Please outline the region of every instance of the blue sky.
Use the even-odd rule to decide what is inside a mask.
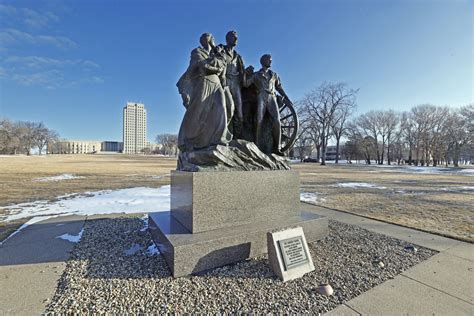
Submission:
[[[122,140],[122,108],[128,100],[144,102],[148,112],[148,139],[153,140],[157,133],[177,132],[184,112],[175,84],[177,80],[187,67],[190,51],[197,46],[200,33],[213,32],[217,42],[223,42],[227,31],[235,29],[239,36],[238,50],[246,64],[259,68],[259,57],[265,53],[273,54],[273,68],[280,76],[289,97],[296,101],[313,88],[325,81],[343,81],[353,88],[360,88],[357,100],[359,113],[374,109],[388,109],[405,110],[417,104],[430,103],[441,105],[458,106],[473,102],[474,6],[473,1],[309,1],[154,1],[148,0],[17,1],[0,0],[0,116],[16,120],[42,121],[48,126],[58,131],[62,137],[73,139]]]

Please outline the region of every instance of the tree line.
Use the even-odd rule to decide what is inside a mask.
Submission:
[[[60,138],[57,132],[46,127],[43,122],[17,121],[12,121],[8,119],[0,119],[0,154],[23,154],[30,155],[34,149],[37,149],[40,156],[47,148],[49,143],[55,142]]]
[[[378,164],[397,162],[424,166],[429,165],[437,166],[442,164],[458,166],[461,160],[472,160],[474,156],[474,103],[457,108],[427,104],[414,106],[408,111],[374,110],[354,117],[358,90],[349,88],[345,83],[323,83],[304,97],[297,105],[300,122],[300,128],[294,154],[300,157],[308,156],[316,150],[316,158],[323,166],[326,161],[326,150],[330,140],[335,143],[336,151],[336,164],[341,154],[345,155],[348,161],[355,160],[364,160],[369,165],[373,160]],[[341,139],[346,140],[342,150]]]

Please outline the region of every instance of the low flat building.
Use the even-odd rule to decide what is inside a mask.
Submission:
[[[102,141],[94,141],[72,140],[65,140],[63,141],[59,141],[52,144],[48,146],[48,152],[52,154],[90,154],[97,153],[101,152],[102,145]]]
[[[103,141],[101,147],[101,151],[104,152],[122,152],[123,150],[123,142],[113,141]]]

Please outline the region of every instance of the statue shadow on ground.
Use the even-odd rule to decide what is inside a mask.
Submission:
[[[31,264],[38,264],[51,263],[51,266],[55,266],[59,263],[68,260],[69,254],[72,251],[76,244],[60,237],[62,236],[74,238],[81,230],[84,223],[84,216],[72,216],[68,216],[51,218],[37,223],[19,228],[17,224],[13,225],[6,225],[1,228],[5,230],[15,228],[16,230],[0,243],[0,267],[5,266],[11,266]]]
[[[73,251],[69,261],[79,261],[85,264],[84,276],[87,278],[100,279],[118,279],[165,278],[171,276],[163,257],[157,251],[157,249],[151,238],[144,220],[136,216],[127,218],[109,218],[88,220],[86,223],[84,233],[81,240],[76,246]]]
[[[83,263],[84,277],[96,279],[134,279],[149,278],[154,279],[171,278],[172,276],[164,257],[160,254],[150,254],[149,249],[154,249],[155,246],[148,231],[144,230],[143,221],[136,217],[130,218],[100,219],[87,221],[87,226],[82,239],[75,247],[69,261]],[[244,260],[250,255],[250,243],[244,243],[213,252],[201,258],[195,269],[199,272],[199,264],[203,264],[208,260],[225,260],[225,256],[230,256],[235,253],[241,253],[241,262],[193,274],[198,277],[227,277],[249,279],[276,278],[268,265],[266,257]]]
[[[248,255],[239,259],[242,261],[236,263],[226,264],[220,267],[215,268],[192,274],[195,276],[202,277],[208,277],[240,279],[254,279],[265,280],[263,279],[274,280],[278,277],[274,274],[269,265],[266,257],[248,258]],[[201,258],[195,268],[196,271],[199,271],[199,265],[208,260],[223,260],[219,258],[222,254],[220,250],[219,251],[215,251]],[[250,249],[250,245],[246,244],[243,244],[221,249],[230,252],[239,251],[245,248]]]
[[[99,279],[133,279],[150,278],[154,279],[171,278],[171,274],[163,256],[149,251],[156,249],[151,237],[142,220],[134,214],[133,217],[125,215],[114,218],[107,218],[89,219],[85,222],[74,218],[58,217],[46,222],[37,223],[16,234],[0,246],[0,266],[6,266],[50,263],[54,266],[61,262],[66,262],[71,268],[83,270],[81,274],[86,278]],[[205,271],[195,275],[206,277],[228,277],[231,270],[233,278],[261,278],[265,274],[269,279],[274,277],[265,257],[245,260],[250,252],[250,244],[243,244],[223,249],[228,255],[236,252],[244,254],[241,262]],[[80,242],[74,243],[56,237],[67,233],[72,234],[81,230],[84,223],[84,230]],[[217,260],[221,253],[215,252],[202,257],[201,262],[208,260]],[[45,240],[46,231],[48,235]]]

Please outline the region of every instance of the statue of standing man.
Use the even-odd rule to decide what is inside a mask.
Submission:
[[[292,105],[292,103],[283,89],[279,76],[270,69],[272,61],[272,57],[270,54],[266,54],[261,57],[260,62],[262,67],[258,72],[253,72],[253,66],[248,66],[244,84],[247,87],[253,84],[256,88],[258,93],[257,102],[257,113],[256,136],[255,138],[257,147],[262,148],[262,127],[265,114],[268,113],[272,124],[272,128],[273,148],[272,152],[279,155],[284,155],[280,150],[281,138],[281,128],[279,108],[276,92],[277,92],[285,99],[288,104]]]
[[[223,84],[224,87],[228,87],[232,97],[234,108],[232,109],[227,109],[233,122],[232,131],[234,135],[234,138],[241,138],[243,120],[242,101],[242,96],[241,91],[243,83],[245,70],[244,63],[242,58],[235,49],[238,39],[236,31],[229,31],[226,35],[226,45],[221,45],[224,49],[224,57],[226,61],[226,75]]]

